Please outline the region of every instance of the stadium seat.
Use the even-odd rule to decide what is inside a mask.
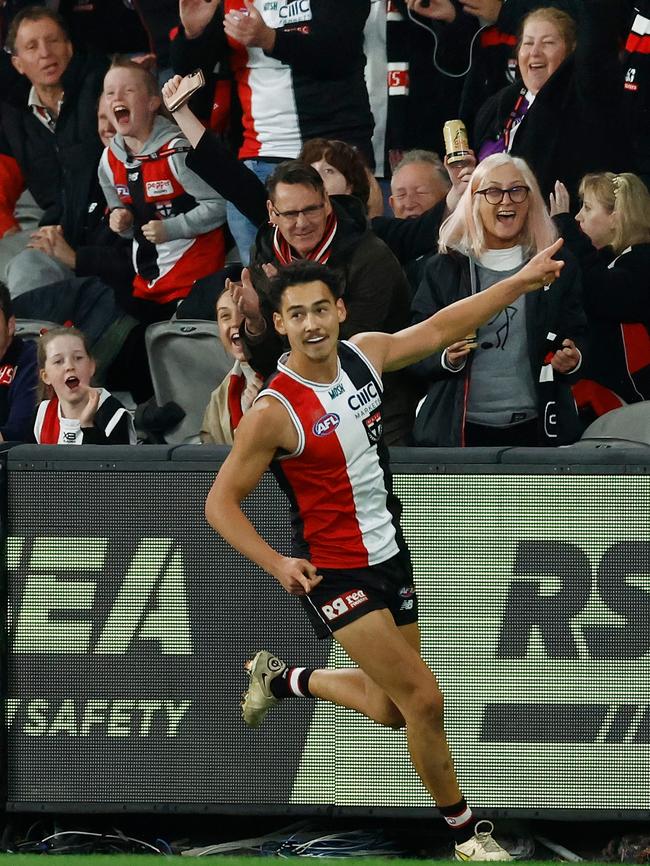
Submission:
[[[61,327],[58,323],[44,320],[28,319],[16,318],[16,335],[24,339],[31,339],[35,340],[39,338],[42,333],[52,329]]]
[[[610,411],[597,418],[593,423],[589,425],[583,433],[581,440],[603,438],[625,440],[644,443],[650,445],[650,401],[643,401]]]
[[[233,360],[224,350],[219,339],[217,322],[195,319],[185,319],[154,323],[147,328],[145,338],[156,402],[161,406],[170,401],[176,402],[187,413],[178,426],[164,435],[165,441],[173,445],[198,444],[201,422],[212,392],[223,379],[233,365]]]

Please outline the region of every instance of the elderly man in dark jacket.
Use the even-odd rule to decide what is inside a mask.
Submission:
[[[22,91],[6,96],[7,103],[3,105],[0,132],[0,153],[5,165],[14,161],[34,199],[44,212],[40,225],[62,225],[65,240],[75,247],[83,233],[91,192],[95,186],[96,169],[102,147],[96,133],[96,109],[107,65],[105,58],[90,57],[75,53],[62,20],[56,13],[46,7],[32,6],[22,10],[14,17],[6,41],[14,67],[32,84],[27,99]]]

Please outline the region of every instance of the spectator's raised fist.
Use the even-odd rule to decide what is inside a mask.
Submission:
[[[158,218],[150,221],[142,226],[142,234],[150,243],[157,244],[164,243],[167,239],[167,234],[164,222]]]
[[[475,155],[473,150],[469,150],[465,159],[459,162],[449,163],[447,155],[444,159],[444,164],[452,184],[452,186],[447,196],[447,207],[450,212],[454,210],[468,185],[477,163]]]
[[[127,208],[117,208],[112,210],[109,217],[109,226],[112,231],[119,234],[127,231],[133,227],[133,214]]]
[[[484,24],[491,24],[495,23],[499,16],[503,4],[503,0],[461,0],[461,6],[466,13],[472,14],[481,19]]]

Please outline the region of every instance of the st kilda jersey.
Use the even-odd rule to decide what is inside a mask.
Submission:
[[[137,440],[133,419],[130,414],[115,397],[103,388],[100,391],[99,404],[91,427],[82,429],[79,419],[66,418],[62,415],[60,403],[56,397],[41,402],[37,410],[34,427],[34,438],[37,444],[57,444],[80,445],[85,443],[98,444],[136,444]]]
[[[291,502],[293,555],[309,559],[319,568],[353,569],[381,563],[398,553],[404,544],[399,526],[400,503],[393,494],[386,450],[382,441],[382,384],[379,376],[363,353],[352,343],[342,340],[339,344],[339,369],[336,379],[329,384],[315,383],[302,378],[286,366],[286,354],[278,363],[278,371],[259,395],[276,398],[285,407],[298,434],[298,446],[294,453],[279,456],[270,467]]]
[[[242,111],[243,143],[239,153],[240,159],[264,157],[285,159],[297,157],[304,141],[317,137],[343,140],[358,147],[372,160],[371,141],[373,122],[364,75],[363,29],[370,10],[369,0],[254,0],[255,7],[266,25],[275,31],[275,45],[269,53],[256,46],[245,46],[224,34],[224,16],[230,13],[245,14],[243,0],[223,0],[202,36],[189,40],[181,28],[173,34],[172,57],[174,70],[184,75],[199,65],[209,73],[226,59],[233,74]]]
[[[136,275],[133,284],[134,296],[162,303],[184,298],[196,280],[213,273],[224,266],[225,244],[220,226],[225,220],[225,206],[222,198],[185,165],[185,157],[190,148],[188,142],[178,135],[178,127],[158,116],[152,134],[140,154],[134,155],[127,151],[122,136],[117,134],[102,156],[99,169],[99,178],[110,209],[125,208],[132,212],[134,219],[133,262]],[[157,244],[152,243],[143,236],[142,226],[154,219],[164,220],[168,240]]]

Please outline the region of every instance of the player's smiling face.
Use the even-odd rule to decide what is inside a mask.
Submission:
[[[286,336],[293,353],[301,354],[314,361],[327,360],[336,350],[340,323],[344,321],[346,313],[343,301],[335,298],[330,289],[324,282],[318,280],[287,287],[283,293],[281,311],[274,313],[274,324],[279,333]]]

